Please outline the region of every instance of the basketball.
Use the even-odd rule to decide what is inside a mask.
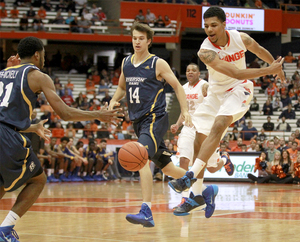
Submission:
[[[124,144],[119,151],[118,156],[119,161],[122,167],[127,170],[130,171],[138,171],[142,168],[144,167],[147,162],[148,158],[148,153],[145,147],[141,144],[137,142],[129,142],[125,144]]]

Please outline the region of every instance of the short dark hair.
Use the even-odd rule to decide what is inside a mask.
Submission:
[[[62,142],[65,141],[69,142],[69,138],[67,137],[63,137],[59,140]]]
[[[19,43],[17,51],[21,59],[24,58],[32,57],[35,53],[37,51],[39,52],[43,50],[44,48],[44,46],[41,40],[35,37],[27,37],[23,39],[22,39]]]
[[[198,71],[200,71],[199,66],[195,63],[192,62],[190,63],[186,66],[186,68],[190,65],[196,66]]]
[[[146,33],[147,37],[147,39],[150,39],[151,41],[151,42],[148,47],[150,47],[152,45],[154,32],[149,25],[145,24],[135,21],[132,26],[131,29],[131,36],[133,36],[133,31],[135,30],[141,32]]]
[[[102,142],[107,143],[107,140],[103,139],[101,139],[100,143],[104,143]]]
[[[206,10],[206,11],[203,16],[204,20],[206,18],[216,17],[222,22],[226,21],[226,15],[223,9],[219,7],[213,6]]]

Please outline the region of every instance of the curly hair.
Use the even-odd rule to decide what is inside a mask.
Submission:
[[[29,58],[33,56],[37,50],[38,52],[42,51],[44,48],[44,46],[41,40],[35,37],[27,37],[23,39],[22,39],[19,43],[17,51],[21,59],[25,58]]]

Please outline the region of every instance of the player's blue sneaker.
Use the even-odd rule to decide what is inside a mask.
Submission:
[[[187,171],[185,176],[184,176],[181,178],[175,180],[175,179],[168,182],[169,185],[175,192],[180,193],[183,191],[188,190],[197,180],[196,178],[192,178],[194,177],[194,173],[191,171]]]
[[[144,226],[142,227],[154,227],[154,222],[151,210],[146,203],[143,203],[141,207],[141,209],[138,214],[134,215],[135,214],[128,214],[126,217],[127,221],[134,224],[140,224]]]
[[[56,178],[55,178],[54,174],[51,174],[51,175],[47,177],[48,182],[53,183],[59,182],[60,180]]]
[[[213,214],[215,209],[215,198],[218,193],[218,186],[214,185],[209,185],[202,193],[204,199],[206,204],[205,212],[205,216],[206,218],[210,218]]]
[[[222,152],[222,153],[221,157],[224,158],[226,158],[226,162],[224,166],[226,171],[229,176],[232,176],[234,172],[234,166],[232,162],[231,161],[229,154],[226,152]]]
[[[61,174],[59,177],[60,181],[65,182],[71,182],[71,179],[66,176],[65,173]]]
[[[83,180],[86,181],[95,181],[91,175],[87,175],[83,177]]]
[[[173,211],[173,214],[177,216],[185,216],[190,214],[188,213],[197,208],[200,209],[206,208],[205,207],[204,205],[206,204],[204,198],[200,195],[195,196],[192,191],[190,194],[190,197],[186,199],[184,203],[178,207]]]
[[[0,242],[19,242],[19,238],[16,232],[13,228],[15,226],[2,226],[4,227],[0,227]]]
[[[72,174],[70,177],[71,181],[74,182],[83,182],[83,179],[79,176],[76,174]]]

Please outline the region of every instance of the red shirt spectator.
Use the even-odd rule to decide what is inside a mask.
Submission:
[[[6,18],[7,16],[7,9],[6,11],[5,7],[2,7],[1,11],[0,12],[0,18]]]
[[[42,5],[38,11],[38,15],[39,15],[41,19],[45,19],[47,14],[46,15],[46,11]]]
[[[10,12],[10,17],[15,19],[16,18],[20,17],[17,15],[19,15],[19,11],[15,5],[14,7]]]
[[[61,97],[61,98],[68,106],[72,106],[71,105],[74,101],[72,97],[72,95],[71,97],[68,93],[64,93],[66,94]]]
[[[262,8],[262,1],[260,0],[256,0],[255,2],[255,6],[260,9]]]

